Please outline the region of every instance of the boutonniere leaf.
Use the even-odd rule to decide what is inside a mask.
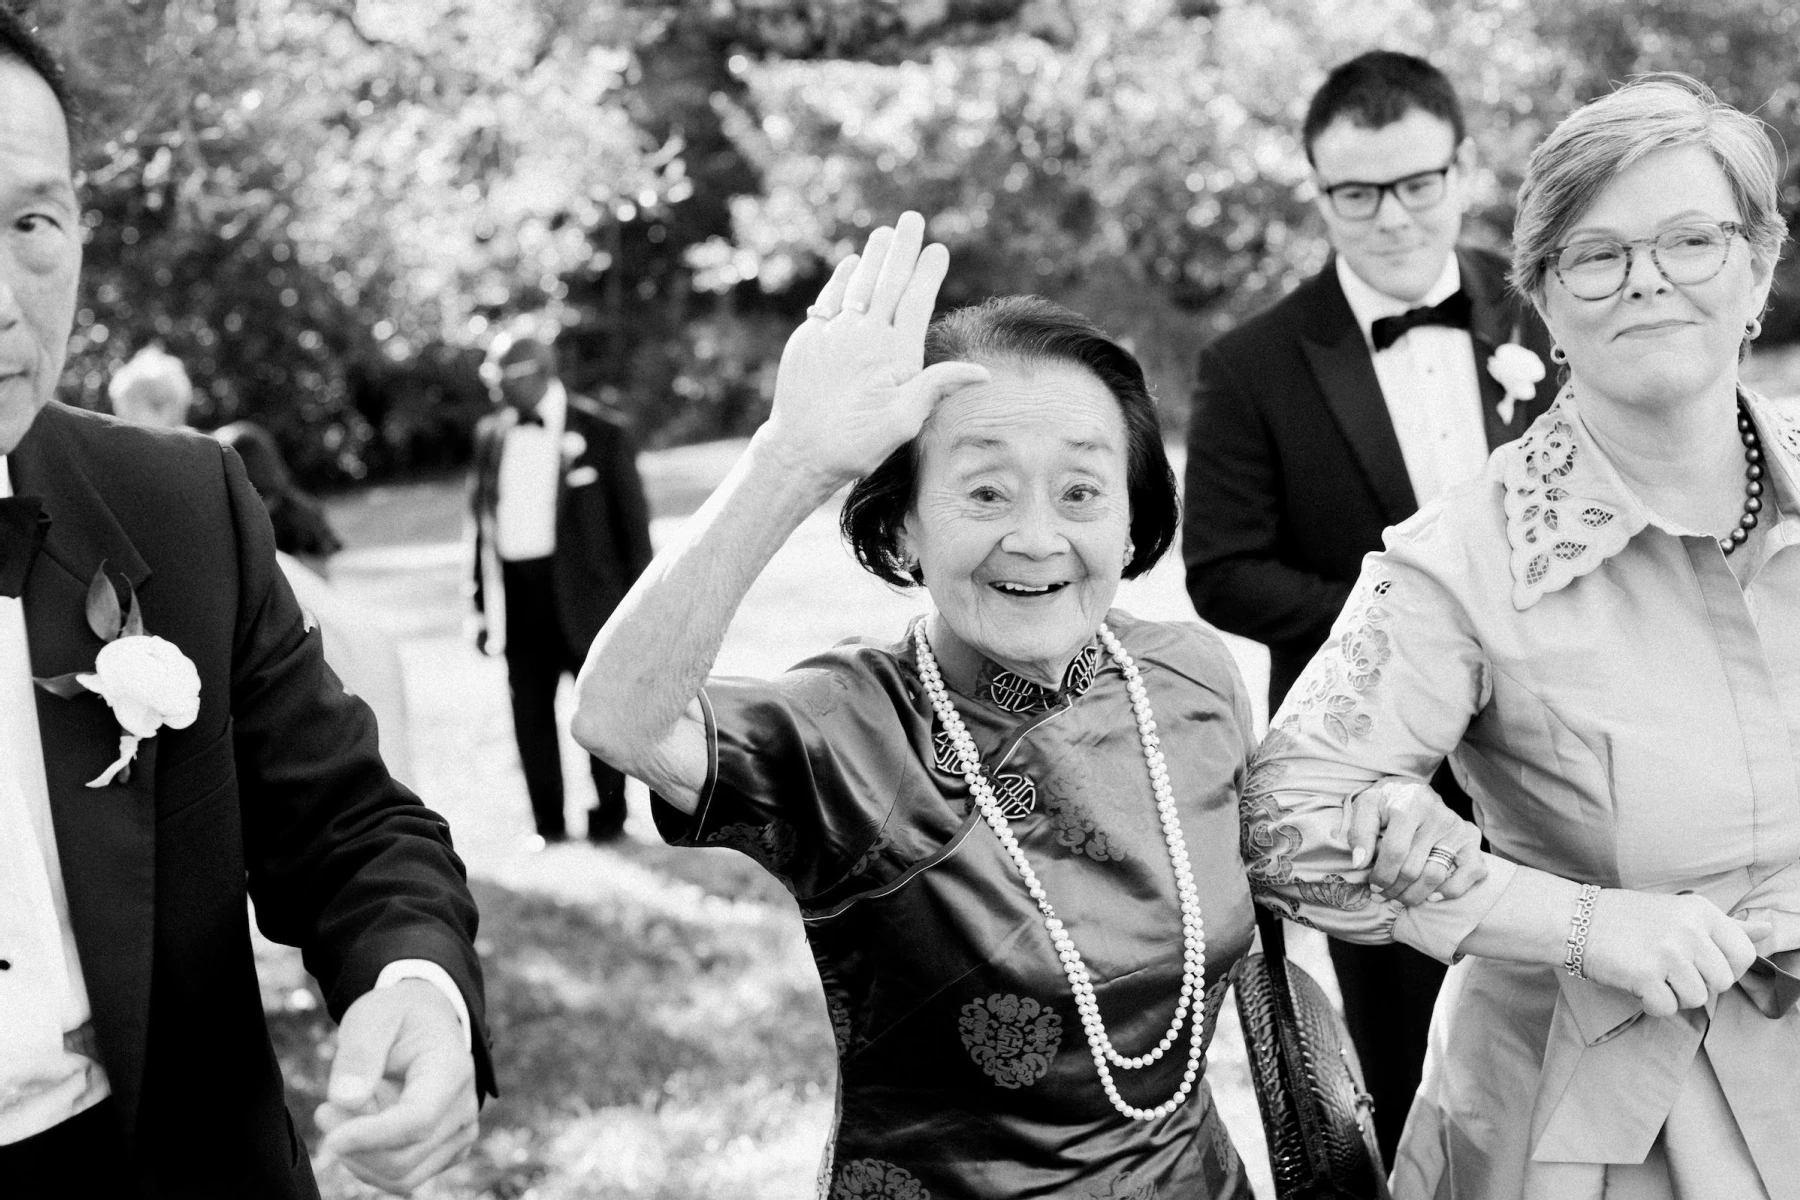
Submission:
[[[67,700],[88,692],[104,698],[121,726],[119,757],[86,786],[96,788],[129,781],[131,764],[143,739],[154,736],[162,727],[181,729],[191,725],[198,716],[200,681],[196,667],[174,643],[146,633],[135,591],[127,582],[127,602],[122,606],[102,562],[89,587],[85,606],[87,622],[103,643],[91,673],[76,672],[34,681],[42,689]]]

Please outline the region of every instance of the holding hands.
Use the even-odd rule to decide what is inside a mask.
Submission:
[[[779,365],[770,420],[759,434],[833,488],[870,472],[895,449],[916,435],[938,400],[958,388],[987,379],[987,369],[969,363],[949,362],[923,367],[925,335],[950,258],[942,244],[923,245],[924,220],[917,212],[906,212],[893,227],[879,227],[869,237],[862,253],[842,260],[810,310],[808,318],[788,340]]]

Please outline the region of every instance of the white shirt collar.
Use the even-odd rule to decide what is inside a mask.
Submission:
[[[1336,255],[1337,277],[1346,299],[1367,343],[1372,347],[1371,328],[1374,321],[1380,318],[1399,315],[1415,307],[1435,305],[1447,299],[1461,288],[1459,257],[1451,252],[1438,278],[1417,302],[1398,299],[1376,289],[1355,273],[1343,255]]]
[[[10,480],[9,460],[7,455],[0,454],[0,498],[6,498],[13,495],[12,486]]]
[[[536,412],[543,421],[546,429],[560,430],[565,426],[568,395],[559,378],[552,377],[548,383],[544,394],[535,407]]]

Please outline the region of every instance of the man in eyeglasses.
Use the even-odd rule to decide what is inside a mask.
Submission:
[[[620,420],[594,400],[568,392],[557,375],[557,356],[549,335],[523,324],[496,336],[481,369],[497,408],[479,422],[475,436],[475,483],[472,500],[475,527],[474,588],[478,649],[506,658],[515,732],[538,836],[544,843],[565,841],[564,794],[555,698],[561,675],[578,671],[595,634],[652,557],[646,502],[636,464],[636,447]],[[586,836],[597,844],[622,837],[626,811],[623,775],[598,759],[588,760],[598,799],[588,817]]]
[[[1324,269],[1272,307],[1202,350],[1189,436],[1184,541],[1188,591],[1200,615],[1219,628],[1263,642],[1271,651],[1271,712],[1327,636],[1356,578],[1363,554],[1381,548],[1381,531],[1479,472],[1491,449],[1521,434],[1554,397],[1554,380],[1530,378],[1536,363],[1549,364],[1549,339],[1533,312],[1509,295],[1500,258],[1458,245],[1473,159],[1459,102],[1447,78],[1431,64],[1410,55],[1374,50],[1335,67],[1311,101],[1301,132],[1318,193],[1316,205],[1336,254]],[[1444,968],[1406,947],[1360,947],[1332,942],[1350,1029],[1376,1102],[1375,1117],[1383,1152],[1391,1157],[1418,1082],[1431,1008]],[[1444,768],[1433,785],[1466,816],[1468,800]]]

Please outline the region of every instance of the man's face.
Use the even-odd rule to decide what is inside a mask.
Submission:
[[[1336,119],[1313,140],[1312,152],[1320,195],[1316,203],[1335,249],[1359,278],[1380,292],[1409,303],[1419,301],[1437,280],[1455,246],[1467,202],[1467,183],[1472,160],[1468,145],[1458,146],[1450,123],[1414,107],[1399,120],[1377,129],[1363,127],[1346,118]],[[1446,168],[1441,199],[1416,211],[1407,207],[1395,190],[1382,191],[1377,211],[1363,219],[1346,218],[1338,211],[1324,190],[1343,183],[1389,184]]]
[[[79,209],[73,189],[69,135],[62,111],[48,85],[36,73],[14,59],[0,58],[0,453],[12,452],[58,385],[72,328],[81,258]]]
[[[523,412],[533,409],[543,397],[548,388],[552,372],[550,357],[543,347],[526,338],[509,345],[500,355],[483,364],[483,377],[488,382],[491,395],[496,403],[507,404]]]

